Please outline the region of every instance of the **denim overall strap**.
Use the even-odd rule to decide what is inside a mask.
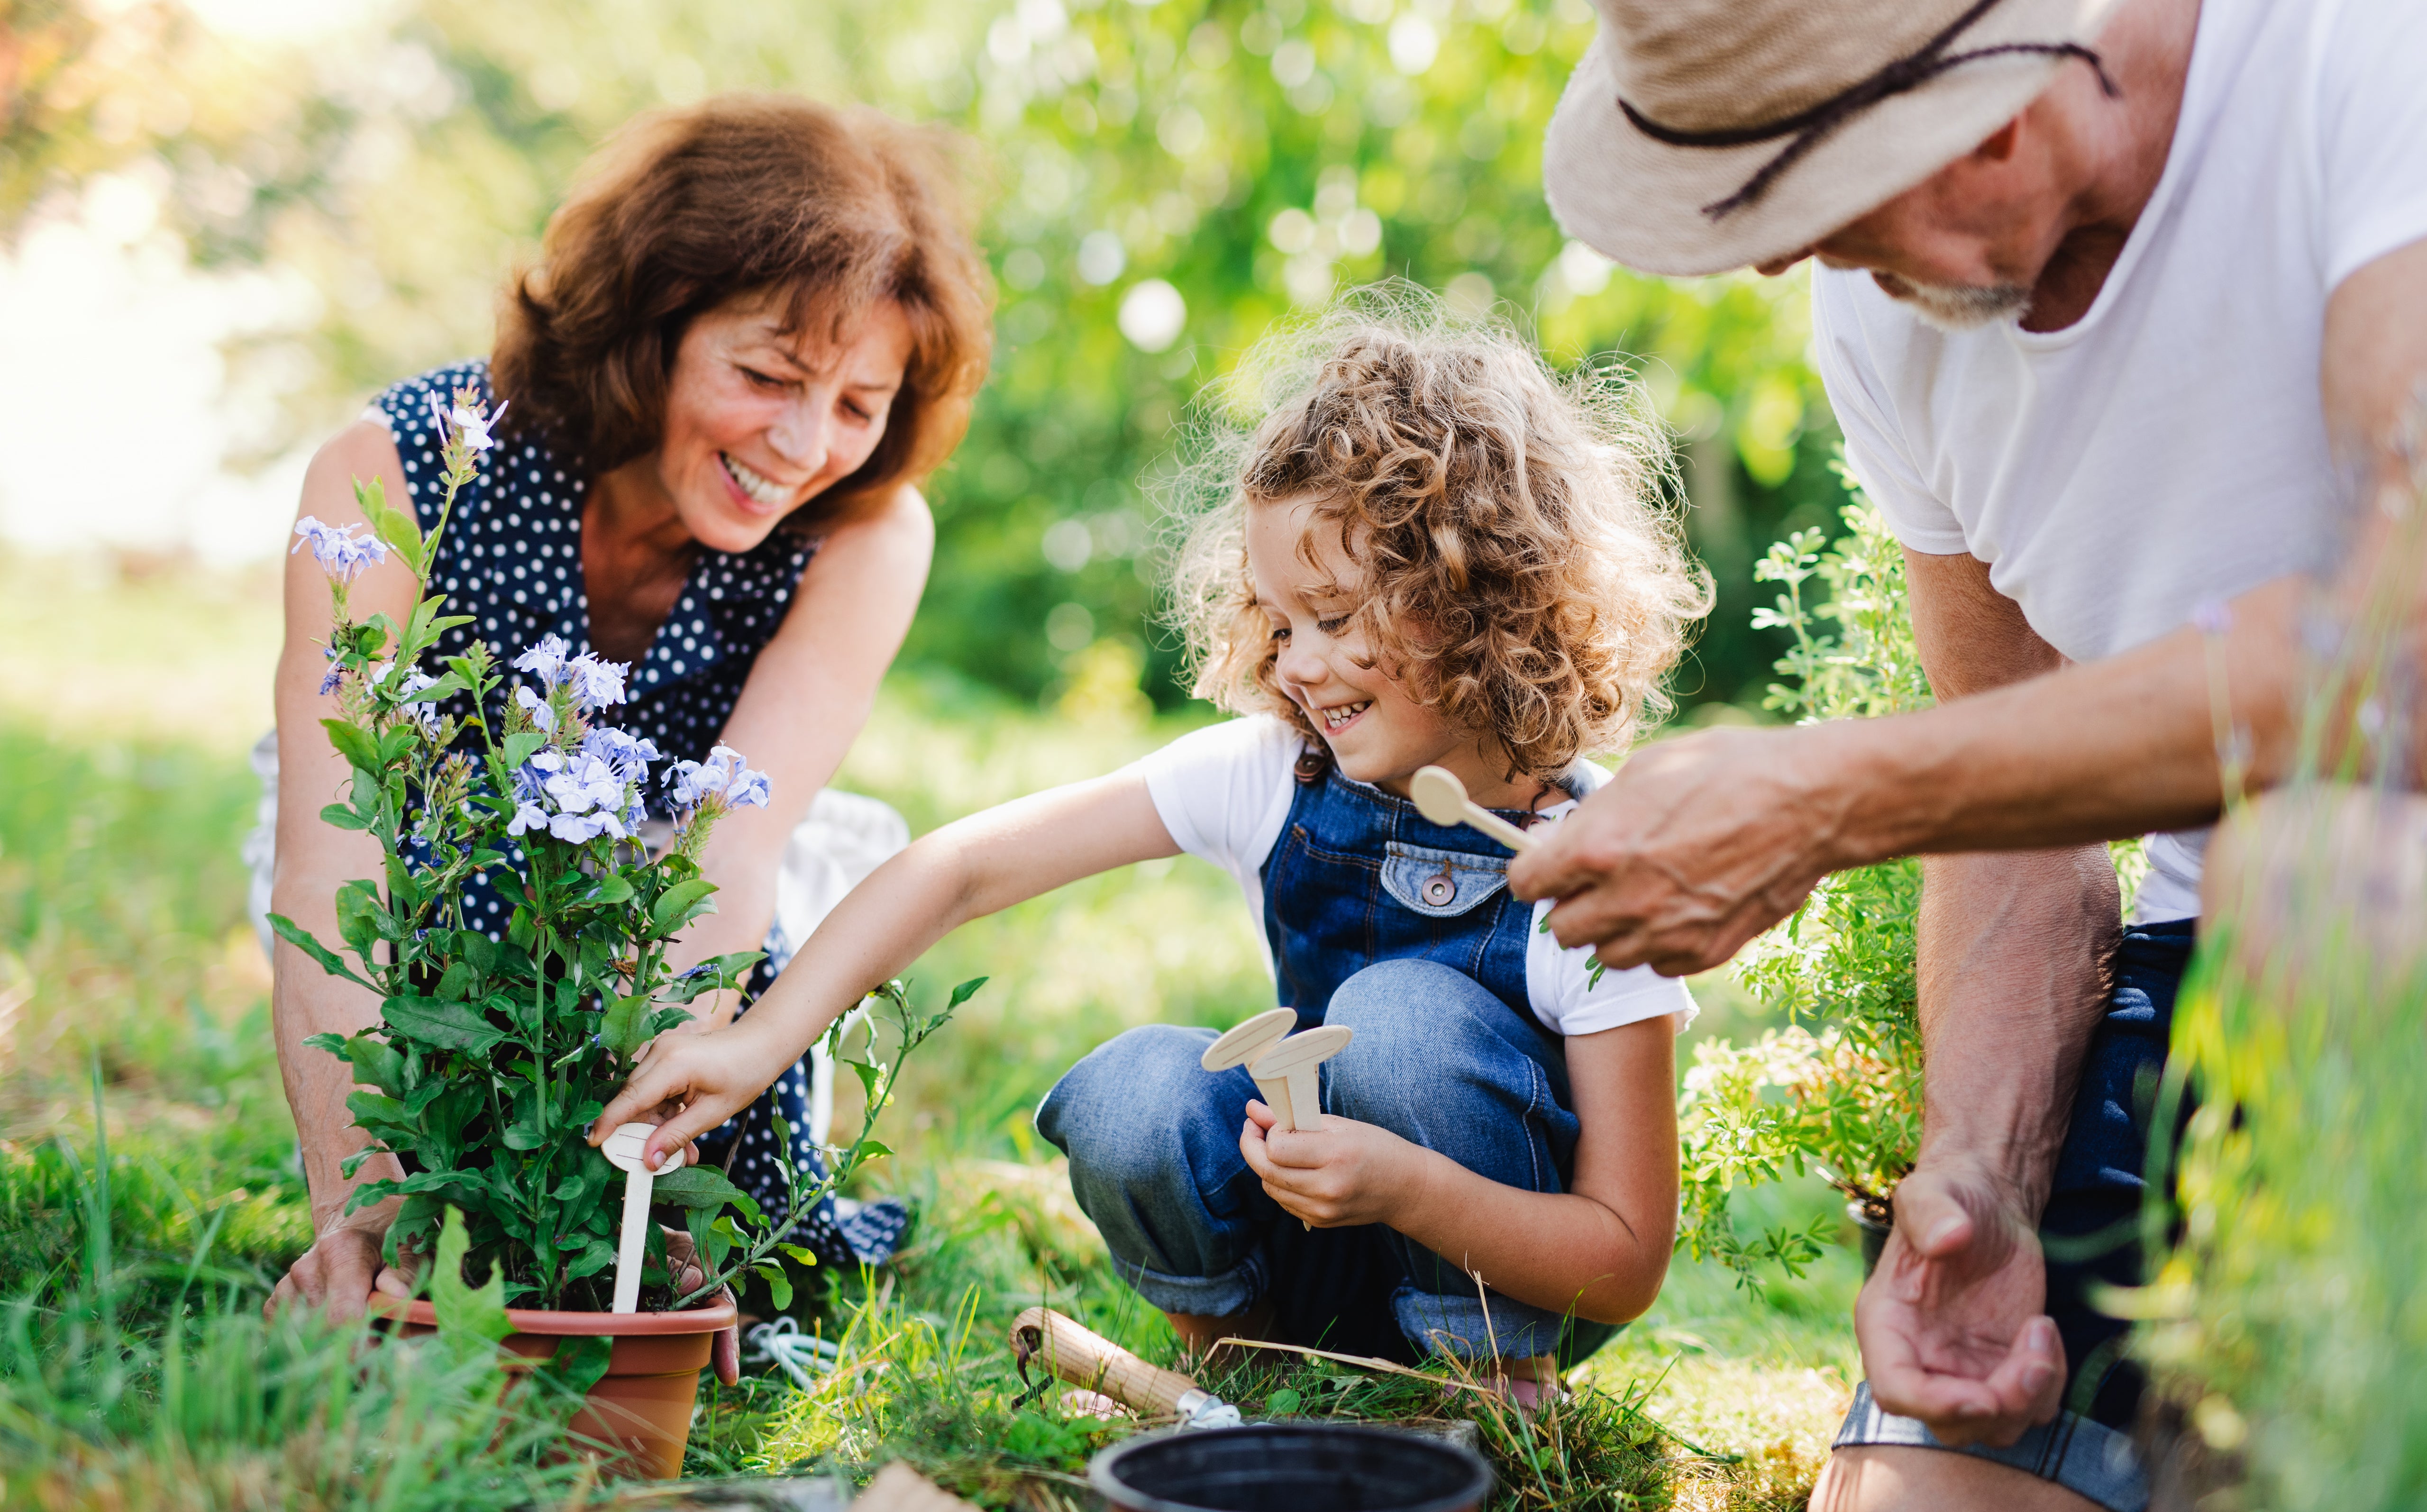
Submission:
[[[1506,889],[1508,851],[1468,827],[1442,827],[1425,820],[1410,802],[1345,777],[1331,766],[1319,780],[1300,785],[1276,847],[1262,870],[1265,932],[1275,964],[1279,1003],[1295,1009],[1301,1030],[1323,1022],[1332,996],[1350,976],[1380,960],[1429,960],[1450,967],[1489,989],[1531,1031],[1539,1033],[1527,993],[1525,965],[1533,911]]]

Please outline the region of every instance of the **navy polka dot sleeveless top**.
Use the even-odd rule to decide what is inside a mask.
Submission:
[[[448,597],[448,612],[473,618],[441,636],[432,660],[464,653],[475,638],[487,642],[501,667],[551,632],[577,653],[592,650],[580,535],[589,478],[578,457],[558,453],[537,437],[515,435],[485,454],[480,474],[458,496],[429,585]],[[611,710],[613,723],[655,744],[667,759],[704,760],[726,723],[761,649],[780,625],[819,540],[780,528],[751,552],[736,555],[703,549],[678,600],[627,683],[631,701]],[[485,360],[434,369],[391,386],[372,405],[396,440],[413,509],[425,531],[435,525],[444,496],[440,424],[430,402],[468,385],[496,410]],[[487,886],[485,874],[464,899],[468,926],[501,932],[511,912]],[[499,721],[513,680],[510,673],[484,714]],[[468,693],[439,706],[459,718],[470,712]]]

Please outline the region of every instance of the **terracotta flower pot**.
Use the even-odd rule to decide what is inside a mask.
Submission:
[[[607,1371],[587,1394],[586,1405],[568,1424],[573,1435],[620,1445],[625,1454],[611,1469],[640,1478],[668,1479],[678,1476],[696,1399],[699,1373],[710,1360],[715,1334],[735,1325],[739,1312],[729,1292],[709,1305],[677,1312],[620,1313],[509,1309],[506,1314],[515,1329],[502,1343],[511,1354],[535,1361],[551,1358],[562,1338],[608,1337],[614,1341]],[[394,1330],[411,1338],[437,1331],[432,1303],[373,1295],[370,1309]]]

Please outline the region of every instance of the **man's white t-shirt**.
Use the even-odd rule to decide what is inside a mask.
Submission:
[[[1233,720],[1193,732],[1124,769],[1144,776],[1158,814],[1180,849],[1227,870],[1240,885],[1262,941],[1264,916],[1261,873],[1281,833],[1295,793],[1295,764],[1303,748],[1303,737],[1275,717],[1257,716]],[[1603,972],[1597,984],[1591,981],[1589,950],[1565,950],[1539,927],[1549,902],[1535,904],[1525,964],[1527,997],[1537,1019],[1556,1033],[1574,1037],[1668,1014],[1678,1014],[1680,1033],[1699,1010],[1683,981],[1660,977],[1647,967]],[[1597,789],[1608,774],[1588,763],[1579,763],[1580,787]],[[1572,799],[1540,811],[1537,823],[1555,822],[1577,805]]]
[[[2290,573],[2329,569],[2338,561],[2352,510],[2330,456],[2318,382],[2327,298],[2353,271],[2427,235],[2427,0],[2204,0],[2179,121],[2161,181],[2090,312],[2067,330],[2035,334],[2010,324],[1952,335],[1930,329],[1858,270],[1815,272],[1816,346],[1820,373],[1846,436],[1849,466],[1911,549],[1978,558],[2043,639],[2076,662],[2110,657],[2177,630],[2199,610]],[[2145,921],[2196,916],[2204,831],[2154,837],[2137,916]]]

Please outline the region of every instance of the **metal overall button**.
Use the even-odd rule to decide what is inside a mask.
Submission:
[[[1463,915],[1504,891],[1507,857],[1415,846],[1393,840],[1387,844],[1380,879],[1386,891],[1399,905],[1429,918],[1445,919]]]

